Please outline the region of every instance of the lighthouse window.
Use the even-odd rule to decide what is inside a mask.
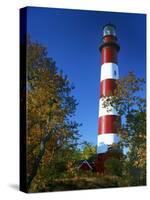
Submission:
[[[114,70],[114,76],[118,75],[117,74],[116,70]]]
[[[104,28],[104,36],[107,35],[114,35],[115,36],[116,35],[115,30],[116,29],[112,26],[108,25]]]

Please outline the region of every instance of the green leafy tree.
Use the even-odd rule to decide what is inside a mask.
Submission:
[[[106,173],[110,175],[112,175],[121,176],[122,174],[122,164],[121,160],[114,157],[107,159],[105,162]]]
[[[91,159],[89,158],[96,154],[96,146],[93,145],[87,142],[84,142],[81,152],[81,159],[86,160]]]

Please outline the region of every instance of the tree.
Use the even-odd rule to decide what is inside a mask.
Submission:
[[[43,178],[43,182],[46,177],[42,176],[47,169],[51,170],[52,160],[57,160],[58,151],[62,153],[67,151],[71,153],[76,146],[79,137],[78,130],[79,124],[75,121],[71,120],[71,117],[75,114],[77,103],[74,97],[70,94],[74,88],[71,84],[67,76],[64,76],[62,72],[58,72],[58,70],[53,60],[47,56],[47,49],[37,42],[32,42],[30,38],[28,38],[27,47],[27,86],[26,91],[27,95],[26,99],[27,103],[27,187],[29,191],[32,181],[37,177]]]
[[[122,164],[121,160],[118,159],[114,157],[110,158],[108,158],[105,162],[106,173],[111,175],[115,175],[120,176],[122,175]]]
[[[118,132],[120,135],[120,146],[127,147],[128,151],[127,155],[126,164],[125,163],[127,173],[134,178],[136,170],[137,175],[138,173],[138,178],[142,180],[141,183],[139,180],[137,184],[145,184],[146,176],[146,102],[143,90],[144,90],[144,86],[145,82],[143,78],[137,78],[134,72],[129,72],[127,76],[124,77],[117,81],[117,85],[116,89],[111,97],[104,99],[104,107],[110,108],[110,106],[114,106],[122,118],[122,127],[118,128]]]
[[[83,160],[87,160],[91,158],[92,156],[96,154],[96,146],[93,145],[87,142],[84,142],[83,145],[83,147],[81,151],[81,159]]]

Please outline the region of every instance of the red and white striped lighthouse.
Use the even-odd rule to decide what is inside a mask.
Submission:
[[[100,86],[100,90],[99,109],[98,128],[98,132],[97,153],[99,154],[107,152],[109,147],[113,144],[117,144],[119,141],[119,137],[117,133],[117,123],[116,123],[119,117],[117,112],[115,108],[111,106],[106,108],[104,107],[103,103],[107,98],[112,96],[113,92],[116,87],[116,81],[117,81],[119,77],[118,66],[117,54],[120,48],[119,43],[118,45],[116,34],[116,30],[115,26],[109,23],[103,27],[103,35],[102,42],[100,46],[101,58],[101,67]]]

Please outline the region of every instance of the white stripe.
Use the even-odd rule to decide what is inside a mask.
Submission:
[[[101,80],[100,78],[101,81],[107,79],[119,79],[118,65],[114,63],[104,63],[103,65],[102,63],[101,70]]]
[[[106,134],[99,134],[98,137],[98,141],[97,145],[98,147],[102,145],[112,145],[113,143],[117,144],[119,141],[119,135],[116,133],[108,133]]]
[[[113,133],[109,133],[105,134],[102,134],[98,135],[97,151],[97,153],[103,153],[108,151],[108,147],[113,144],[115,143],[116,144],[118,143],[120,139],[118,135],[119,134]]]
[[[118,115],[118,113],[116,109],[110,105],[108,105],[105,107],[104,108],[104,103],[107,99],[107,97],[103,98],[100,98],[99,101],[99,118],[100,116],[109,115]]]

